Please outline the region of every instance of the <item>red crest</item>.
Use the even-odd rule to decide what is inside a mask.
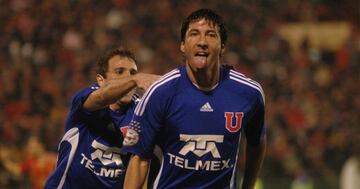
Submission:
[[[242,119],[244,115],[244,113],[242,112],[235,112],[236,119],[236,123],[235,127],[232,123],[233,123],[234,112],[225,112],[225,126],[228,131],[232,133],[234,133],[240,130],[242,126]]]
[[[129,126],[124,126],[126,127],[121,127],[120,129],[122,133],[123,136],[125,137],[128,130]]]

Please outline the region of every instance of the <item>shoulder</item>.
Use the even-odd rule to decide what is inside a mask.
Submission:
[[[178,82],[181,75],[180,71],[179,69],[175,69],[171,71],[162,76],[159,80],[153,83],[145,93],[143,97],[151,96],[155,94],[167,94],[172,90],[174,89],[174,85]]]
[[[176,92],[176,87],[180,77],[181,77],[181,74],[179,69],[175,69],[171,71],[162,76],[159,80],[155,82],[150,86],[142,97],[140,102],[137,106],[135,110],[135,114],[137,115],[142,114],[145,108],[149,101],[153,102],[157,104],[160,104],[165,101],[170,97]]]
[[[231,82],[232,80],[232,84],[233,84],[235,89],[241,88],[241,91],[245,91],[248,94],[252,96],[256,97],[260,100],[265,104],[265,97],[263,89],[260,83],[250,78],[239,72],[232,69],[229,69],[228,73],[228,77]]]
[[[79,90],[74,94],[73,99],[81,97],[85,97],[84,96],[86,97],[94,91],[99,89],[99,85],[98,85],[94,83],[95,84],[92,84],[87,87],[80,90]]]
[[[169,90],[173,85],[174,84],[178,81],[181,75],[181,73],[179,69],[175,69],[171,71],[162,76],[158,81],[154,82],[150,88],[149,87],[149,91],[151,90],[156,91],[154,90],[158,91]]]
[[[94,83],[94,84],[91,85],[76,92],[72,97],[71,102],[71,106],[77,108],[81,108],[83,103],[84,103],[90,94],[96,90],[100,89],[98,85]]]

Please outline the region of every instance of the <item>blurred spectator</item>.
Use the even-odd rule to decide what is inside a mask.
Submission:
[[[297,171],[295,173],[295,178],[292,182],[291,185],[291,189],[314,189],[314,185],[312,179],[310,177],[305,171],[302,167],[299,167]]]
[[[123,45],[131,47],[140,59],[140,68],[158,74],[163,74],[181,63],[181,54],[178,46],[180,19],[192,11],[201,7],[213,8],[226,18],[231,37],[223,60],[261,83],[265,91],[267,102],[266,118],[269,130],[269,144],[261,177],[265,188],[289,188],[299,165],[305,165],[307,173],[311,176],[315,188],[337,188],[340,171],[345,161],[349,157],[353,143],[349,140],[360,133],[360,79],[360,57],[359,2],[349,0],[337,1],[314,0],[294,1],[247,1],[223,0],[172,1],[118,0],[107,1],[87,0],[40,1],[32,0],[2,0],[0,4],[0,107],[0,153],[3,161],[0,161],[0,188],[21,188],[22,178],[30,180],[30,170],[22,172],[19,157],[23,157],[23,150],[32,136],[38,136],[44,154],[55,152],[62,133],[63,125],[72,94],[93,80],[91,68],[100,52],[107,48]],[[335,32],[344,25],[335,23],[346,23],[350,28],[349,32],[338,46],[329,48],[325,45],[314,45],[317,39],[310,35],[299,35],[299,39],[284,36],[279,30],[281,27],[293,24],[305,25],[311,23],[315,26],[329,22],[336,24],[331,31]],[[326,39],[325,42],[341,38],[338,36],[327,36],[327,33],[315,32],[316,35]],[[29,162],[25,167],[36,167],[36,163]],[[3,158],[13,153],[18,155],[11,158]],[[300,30],[293,30],[290,34],[296,35]]]
[[[23,158],[20,164],[21,172],[25,177],[22,182],[29,183],[32,189],[42,189],[44,186],[46,178],[50,175],[55,166],[56,160],[56,154],[51,152],[47,152],[42,144],[37,137],[30,137],[24,150]],[[22,186],[26,188],[26,185]]]
[[[340,189],[355,189],[359,187],[360,185],[360,144],[359,146],[358,140],[354,140],[354,144],[352,152],[350,157],[347,159],[342,167],[340,175]]]

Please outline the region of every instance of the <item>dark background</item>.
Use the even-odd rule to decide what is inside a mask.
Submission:
[[[136,54],[142,71],[159,74],[164,74],[182,63],[182,58],[179,50],[181,21],[191,12],[199,8],[212,8],[224,17],[229,31],[229,40],[222,62],[232,65],[238,70],[261,83],[266,95],[266,122],[268,129],[268,147],[266,157],[260,178],[263,188],[290,188],[292,183],[312,183],[314,188],[339,188],[339,176],[341,168],[359,141],[360,107],[360,60],[359,1],[313,0],[259,0],[247,1],[225,0],[181,1],[113,0],[106,1],[90,0],[0,0],[0,188],[42,188],[44,181],[53,168],[55,163],[57,146],[63,134],[63,125],[72,94],[96,80],[92,69],[98,57],[106,49],[122,45],[131,48]]]

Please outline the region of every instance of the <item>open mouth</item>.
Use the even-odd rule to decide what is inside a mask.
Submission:
[[[197,66],[200,68],[206,65],[206,64],[208,60],[209,53],[205,51],[197,51],[196,53],[195,51],[194,58],[194,62],[196,65]]]
[[[208,57],[209,55],[209,53],[203,52],[199,52],[195,53],[195,56],[204,57]]]

